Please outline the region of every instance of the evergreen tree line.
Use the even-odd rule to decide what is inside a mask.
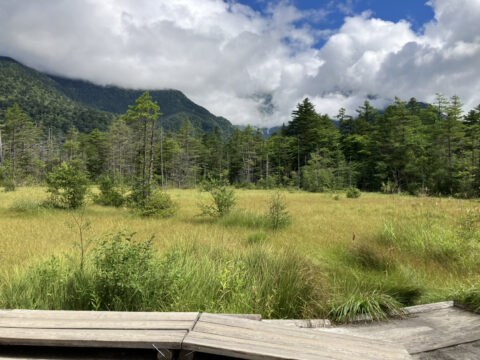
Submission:
[[[237,129],[227,140],[218,128],[211,133],[198,133],[187,118],[183,121],[180,131],[163,131],[160,109],[147,92],[140,97],[127,113],[115,119],[105,131],[94,130],[89,133],[81,133],[72,126],[65,134],[54,133],[49,129],[40,127],[17,105],[9,108],[0,123],[0,180],[4,185],[43,184],[51,171],[63,163],[73,163],[87,174],[92,182],[108,174],[114,181],[135,185],[145,199],[152,186],[187,188],[195,187],[207,179],[224,178],[234,185],[246,187],[294,187],[314,192],[331,191],[354,187],[367,191],[404,192],[415,194],[450,195],[462,197],[480,196],[480,105],[466,114],[462,113],[462,104],[457,96],[448,99],[438,93],[434,103],[428,105],[418,102],[413,98],[407,102],[396,98],[394,103],[383,111],[376,109],[367,101],[357,109],[355,116],[349,115],[342,108],[335,117],[339,126],[327,115],[318,113],[307,97],[292,113],[292,120],[277,133],[265,140],[260,132],[249,126],[244,129]]]

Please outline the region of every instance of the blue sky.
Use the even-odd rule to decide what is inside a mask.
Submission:
[[[480,0],[430,0],[427,6],[427,0],[317,0],[108,0],[96,1],[76,0],[22,1],[0,0],[0,55],[10,56],[36,69],[63,76],[88,80],[98,84],[109,84],[132,88],[155,89],[171,88],[180,90],[197,103],[237,124],[249,124],[268,127],[288,122],[297,103],[309,96],[318,112],[335,116],[342,106],[351,114],[367,99],[371,99],[374,106],[382,109],[397,97],[406,100],[413,96],[420,101],[432,102],[438,92],[448,97],[459,95],[466,111],[480,104]]]
[[[308,22],[311,26],[321,29],[334,29],[338,28],[343,24],[345,16],[350,15],[360,14],[365,11],[371,11],[372,16],[380,18],[384,20],[396,22],[403,19],[410,22],[414,31],[421,31],[424,24],[432,20],[434,16],[434,12],[431,6],[427,5],[427,0],[351,0],[347,1],[323,0],[293,0],[289,2],[300,10],[323,9],[328,12],[327,18],[322,21]],[[238,2],[249,6],[259,12],[265,12],[270,4],[275,2],[263,0],[238,0]]]

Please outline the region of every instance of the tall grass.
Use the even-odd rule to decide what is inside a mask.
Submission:
[[[335,201],[330,195],[293,192],[285,194],[285,201],[292,221],[290,226],[275,232],[266,220],[269,200],[274,192],[263,190],[236,190],[237,209],[221,219],[198,219],[197,202],[207,200],[207,194],[191,190],[166,190],[179,206],[177,215],[167,219],[133,217],[127,209],[101,206],[91,203],[85,208],[85,217],[92,223],[84,237],[88,240],[106,234],[127,228],[136,234],[130,244],[136,244],[135,239],[148,239],[155,235],[149,246],[150,259],[143,258],[142,263],[148,264],[145,271],[128,271],[129,267],[113,266],[114,271],[101,272],[94,259],[100,248],[100,244],[90,247],[83,271],[79,270],[79,260],[73,242],[77,237],[67,225],[71,220],[70,212],[59,210],[37,210],[47,197],[43,188],[19,188],[14,192],[0,192],[0,307],[14,307],[68,309],[137,309],[167,311],[257,312],[266,317],[320,317],[330,315],[335,321],[347,321],[367,312],[373,318],[382,319],[396,307],[443,300],[460,299],[476,304],[480,251],[478,203],[468,200],[429,198],[364,193],[354,201],[343,198]],[[111,290],[102,293],[98,284],[109,285]],[[115,289],[115,279],[123,285]]]
[[[87,258],[83,271],[75,259],[66,257],[53,257],[25,270],[18,271],[8,279],[0,294],[0,306],[7,308],[98,310],[189,311],[201,311],[231,313],[260,313],[266,318],[301,318],[321,315],[320,299],[325,290],[319,269],[294,252],[274,250],[268,247],[258,246],[233,254],[225,248],[177,244],[161,255],[154,252],[150,242],[135,242],[130,235],[120,233],[99,241]]]

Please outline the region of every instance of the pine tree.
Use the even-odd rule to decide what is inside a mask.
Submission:
[[[139,157],[141,167],[140,184],[143,201],[146,201],[151,194],[151,187],[153,176],[154,148],[155,131],[160,109],[156,102],[153,102],[151,97],[147,91],[136,100],[136,104],[134,106],[130,106],[125,116],[126,122],[133,127],[140,139],[138,143]]]

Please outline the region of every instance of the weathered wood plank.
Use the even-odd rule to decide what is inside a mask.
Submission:
[[[328,333],[329,337],[323,337],[323,331],[322,333],[305,329],[287,327],[280,325],[261,322],[253,322],[248,320],[227,318],[221,315],[202,313],[197,324],[198,325],[204,322],[209,322],[215,324],[227,325],[238,328],[242,328],[269,333],[281,334],[286,336],[307,338],[314,339],[322,338],[331,341],[339,342],[348,340],[350,342],[354,344],[374,346],[380,344],[387,344],[392,347],[404,348],[401,345],[391,344],[387,342],[380,342],[374,339],[367,339],[358,337],[333,333]]]
[[[395,358],[392,354],[399,352],[405,354],[406,352],[405,348],[395,345],[378,341],[366,343],[363,339],[356,339],[349,336],[337,337],[332,337],[325,333],[315,333],[311,336],[306,337],[304,332],[299,329],[292,335],[288,335],[272,331],[268,331],[268,325],[259,327],[257,330],[247,329],[225,325],[203,322],[200,320],[195,327],[194,334],[198,332],[211,335],[223,336],[226,343],[230,339],[235,339],[250,340],[276,346],[282,346],[286,344],[291,351],[297,351],[301,353],[307,351],[320,354],[327,356],[336,356],[343,359],[342,354],[349,358],[353,356],[362,357],[366,359]]]
[[[418,305],[414,306],[406,307],[403,309],[406,314],[414,314],[440,310],[454,307],[454,302],[452,301],[443,301],[445,302],[440,302],[428,304]]]
[[[218,314],[224,316],[228,316],[236,318],[241,318],[251,320],[261,321],[262,319],[262,318],[261,314],[225,314],[221,313],[223,314]]]
[[[444,348],[472,342],[480,340],[480,325],[472,326],[465,326],[455,331],[437,331],[434,333],[428,333],[424,335],[420,335],[410,340],[406,345],[406,347],[410,354],[415,354]]]
[[[348,360],[359,359],[366,360],[402,360],[411,359],[406,351],[395,351],[391,354],[385,355],[357,353],[354,349],[342,351],[341,347],[332,351],[324,348],[319,344],[318,348],[314,349],[309,347],[304,347],[300,344],[295,344],[296,338],[290,339],[290,342],[283,343],[260,341],[251,339],[233,338],[220,335],[204,333],[192,331],[185,338],[182,348],[184,349],[210,353],[226,356],[240,357],[246,359],[262,360],[271,359],[289,359],[306,360],[315,359]]]
[[[86,320],[90,319],[97,320],[111,320],[164,321],[195,321],[200,313],[196,312],[127,312],[93,311],[84,311],[44,310],[18,310],[0,310],[0,318],[14,318],[23,319],[40,318],[51,319]]]
[[[271,320],[262,320],[262,322],[274,325],[278,325],[291,327],[298,328],[306,328],[310,329],[315,328],[322,328],[331,327],[331,323],[329,320],[325,319],[273,319]]]
[[[140,348],[151,349],[154,345],[158,348],[180,349],[182,341],[187,333],[187,330],[121,330],[69,329],[36,329],[14,328],[0,328],[0,344],[5,345],[24,345],[47,346],[91,347],[132,348]]]
[[[125,330],[132,329],[173,330],[188,330],[192,328],[194,321],[184,321],[162,320],[157,321],[131,320],[97,319],[77,320],[79,319],[56,319],[34,318],[0,318],[0,327],[13,328],[63,329],[110,329]]]

